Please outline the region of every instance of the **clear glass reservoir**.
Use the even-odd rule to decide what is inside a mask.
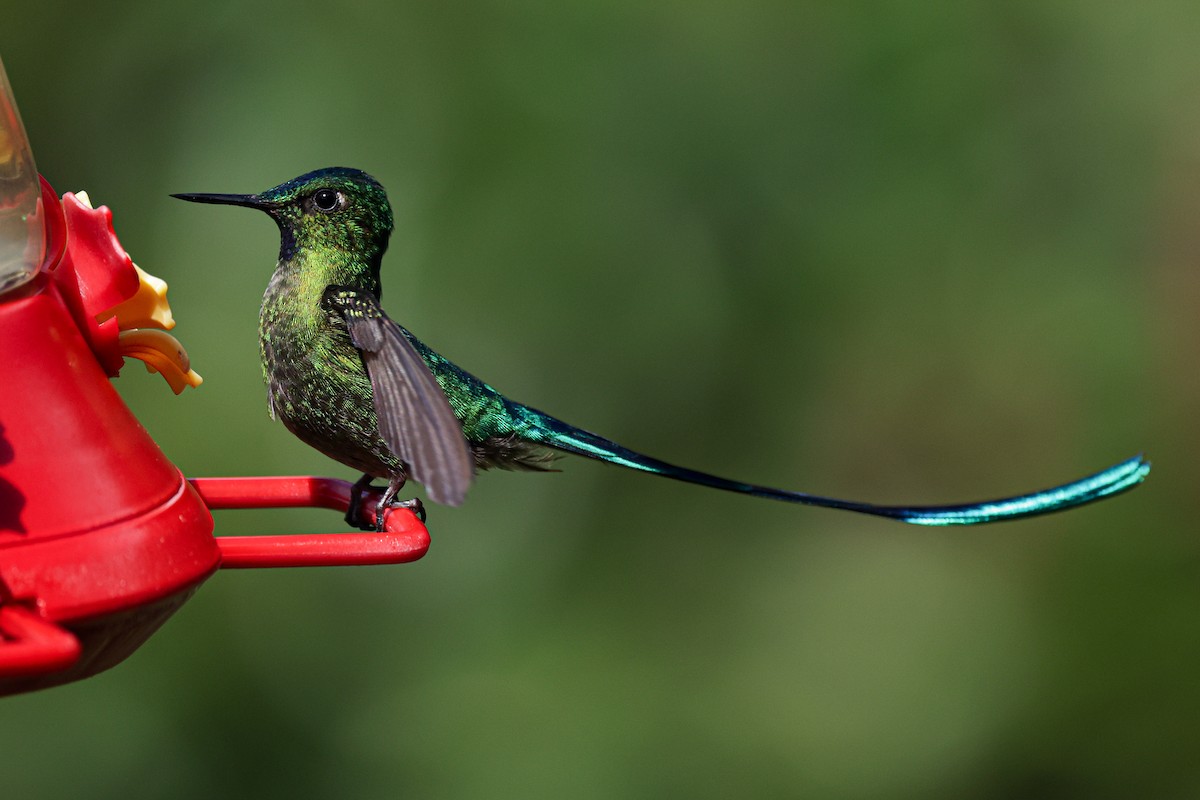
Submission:
[[[0,61],[0,294],[33,277],[41,265],[45,246],[42,220],[38,212],[40,204],[40,184],[32,153],[16,106],[2,61]]]

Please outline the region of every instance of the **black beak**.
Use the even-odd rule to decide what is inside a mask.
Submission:
[[[264,200],[257,195],[219,194],[173,194],[172,197],[192,202],[241,206],[253,208],[269,212],[277,207],[276,203]]]

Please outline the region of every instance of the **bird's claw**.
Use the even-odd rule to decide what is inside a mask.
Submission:
[[[365,475],[351,487],[348,506],[344,518],[348,526],[364,531],[369,531],[376,528],[362,515],[362,497],[365,492],[373,488],[371,484],[371,476]]]
[[[378,532],[383,532],[385,525],[385,520],[388,510],[399,508],[404,508],[413,512],[423,524],[426,520],[426,512],[422,503],[418,498],[410,498],[412,499],[401,501],[396,501],[384,508],[377,508],[375,530]]]

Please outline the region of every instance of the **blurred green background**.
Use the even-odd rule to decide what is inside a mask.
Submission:
[[[569,458],[556,475],[484,474],[463,509],[431,509],[432,551],[408,567],[220,573],[129,662],[84,683],[0,701],[0,783],[4,797],[929,798],[1200,796],[1200,572],[1197,435],[1200,280],[1200,5],[1159,0],[1138,4],[1010,2],[422,2],[107,4],[7,0],[0,46],[41,170],[60,192],[82,189],[113,209],[121,240],[141,266],[169,280],[179,335],[207,382],[178,398],[134,363],[116,384],[163,448],[189,475],[309,473],[354,477],[268,420],[257,358],[257,308],[279,246],[275,227],[260,214],[174,202],[169,192],[253,192],[326,164],[362,167],[389,187],[398,227],[384,265],[385,307],[432,346],[516,398],[664,459],[746,480],[889,504],[964,501],[1043,488],[1147,450],[1156,470],[1138,491],[1079,511],[978,530],[935,530],[728,495]],[[218,533],[342,530],[332,511],[222,512]]]

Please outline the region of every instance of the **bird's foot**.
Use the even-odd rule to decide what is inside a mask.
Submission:
[[[369,531],[376,530],[375,526],[370,523],[357,509],[354,513],[348,511],[344,518],[348,526],[364,531]]]
[[[352,487],[350,494],[349,503],[345,516],[345,521],[350,526],[365,531],[370,531],[376,529],[362,514],[362,496],[366,491],[379,488],[371,486],[372,476],[364,474]]]
[[[375,531],[382,532],[385,526],[385,518],[388,511],[392,509],[400,508],[404,508],[413,512],[423,524],[426,520],[426,513],[422,502],[417,498],[410,498],[412,499],[401,501],[396,501],[391,503],[385,507],[382,505],[376,509],[376,520]]]

